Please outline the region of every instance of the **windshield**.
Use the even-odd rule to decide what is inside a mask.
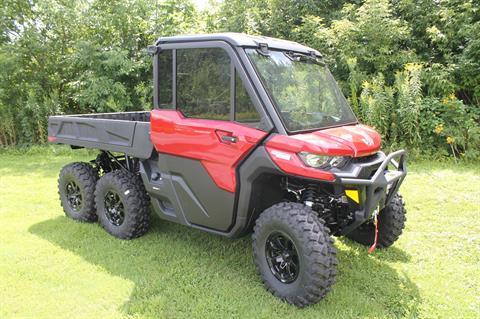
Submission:
[[[269,51],[268,55],[263,55],[255,49],[246,49],[247,54],[256,67],[268,89],[283,119],[288,131],[297,131],[310,130],[353,123],[357,120],[333,77],[326,66],[316,58],[303,54],[280,51]]]

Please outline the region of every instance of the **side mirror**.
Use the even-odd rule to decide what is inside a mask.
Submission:
[[[148,46],[147,49],[148,54],[152,56],[158,53],[160,48],[158,46],[152,45],[150,46]]]

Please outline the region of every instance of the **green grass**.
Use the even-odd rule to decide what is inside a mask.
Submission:
[[[339,263],[337,282],[328,297],[315,306],[299,309],[281,302],[265,291],[256,275],[252,260],[250,238],[230,240],[154,218],[153,226],[146,236],[132,241],[122,241],[111,237],[96,224],[82,224],[66,218],[59,205],[56,187],[57,174],[62,166],[72,161],[88,159],[88,152],[75,153],[56,149],[46,151],[41,149],[27,153],[8,151],[0,155],[0,318],[271,318],[340,318],[373,317],[472,318],[480,316],[480,174],[477,166],[448,163],[436,164],[424,162],[410,165],[411,171],[401,190],[407,202],[408,218],[406,232],[392,248],[367,255],[366,249],[345,239],[336,239]]]

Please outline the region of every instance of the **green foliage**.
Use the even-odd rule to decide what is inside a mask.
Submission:
[[[440,100],[433,98],[424,99],[422,104],[420,128],[420,135],[428,137],[428,142],[436,146],[439,151],[445,154],[450,154],[456,158],[461,158],[474,159],[480,157],[480,127],[478,124],[480,120],[480,114],[479,109],[466,106],[461,100],[458,100],[453,94]]]
[[[386,86],[383,75],[379,73],[379,76],[373,79],[371,83],[366,81],[362,84],[362,92],[360,96],[360,105],[363,112],[362,117],[365,122],[375,128],[383,137],[392,136],[390,124],[394,123],[391,120],[395,118],[394,101],[394,92],[393,88]]]
[[[422,95],[420,77],[421,66],[417,64],[407,64],[402,72],[396,72],[395,77],[395,86],[397,93],[397,105],[399,130],[402,134],[402,141],[411,146],[418,147],[421,141],[421,137],[419,133],[419,112],[422,99]]]
[[[321,51],[359,118],[376,127],[383,134],[385,146],[403,146],[423,152],[459,156],[476,156],[478,147],[480,91],[480,2],[473,0],[354,0],[326,1],[234,0],[230,1],[212,0],[206,10],[198,12],[190,0],[164,0],[158,1],[136,0],[119,1],[95,0],[90,1],[78,0],[3,0],[0,18],[0,146],[41,143],[46,139],[46,117],[51,114],[64,113],[108,112],[151,108],[151,61],[144,49],[159,36],[187,33],[231,31],[278,37],[298,41]],[[446,98],[458,107],[447,109],[443,103]],[[444,124],[442,134],[435,133],[436,125]],[[445,143],[449,135],[455,142]]]
[[[451,155],[455,157],[477,158],[480,154],[480,127],[478,123],[480,118],[479,109],[467,106],[453,94],[441,99],[430,96],[424,97],[422,93],[421,79],[422,75],[422,67],[418,64],[407,64],[404,70],[395,73],[395,83],[391,86],[386,85],[382,73],[373,78],[371,82],[363,81],[360,98],[361,114],[363,120],[381,133],[387,145],[398,145],[405,146],[411,149],[421,150],[424,154],[431,154],[431,150],[442,156]]]
[[[412,147],[419,147],[422,137],[419,130],[420,110],[422,103],[422,95],[420,78],[421,70],[421,66],[417,64],[407,64],[404,70],[396,72],[394,85],[388,86],[385,82],[384,76],[380,73],[370,81],[364,81],[362,85],[362,92],[360,96],[361,115],[365,122],[371,125],[384,137],[384,141],[388,144],[396,144],[400,143]]]
[[[117,1],[95,0],[91,1],[73,0],[13,1],[5,0],[0,18],[0,59],[0,146],[21,144],[25,145],[46,142],[46,122],[49,115],[62,113],[113,112],[151,108],[151,59],[146,53],[146,47],[154,42],[158,36],[190,32],[197,27],[197,15],[190,0],[156,2],[139,0]]]

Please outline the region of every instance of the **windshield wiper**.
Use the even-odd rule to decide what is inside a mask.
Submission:
[[[291,60],[297,62],[312,62],[316,64],[323,65],[325,65],[325,63],[321,61],[314,55],[307,55],[300,53],[290,51],[286,51],[282,53]]]

